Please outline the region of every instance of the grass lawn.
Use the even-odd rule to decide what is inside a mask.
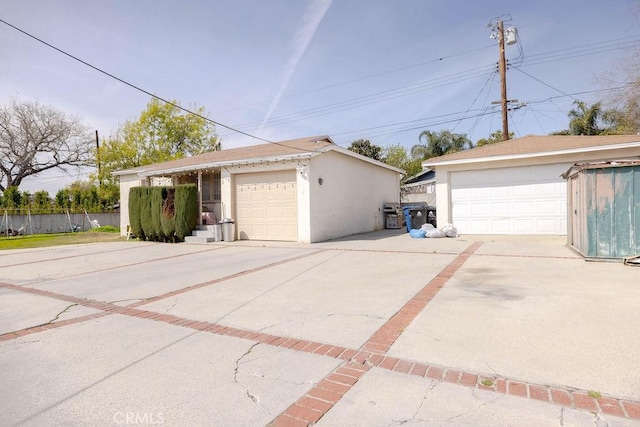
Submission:
[[[0,250],[34,248],[64,245],[103,242],[109,242],[125,240],[120,234],[119,229],[114,227],[102,227],[83,232],[51,234],[38,234],[32,235],[7,237],[0,234]]]

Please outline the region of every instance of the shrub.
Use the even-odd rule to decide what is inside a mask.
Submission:
[[[142,197],[142,191],[145,187],[132,187],[129,192],[129,219],[131,231],[134,235],[142,240],[146,239],[145,238],[142,227],[141,215]]]
[[[134,187],[130,189],[129,198],[129,218],[132,233],[144,240],[167,241],[181,241],[197,227],[198,219],[197,188],[195,184],[186,184],[175,187]]]
[[[151,218],[150,225],[152,227],[151,234],[153,236],[153,240],[160,241],[164,241],[164,235],[161,223],[162,205],[163,200],[162,193],[165,187],[149,187],[149,196],[150,218]]]
[[[197,187],[193,183],[175,186],[175,199],[174,203],[175,207],[175,233],[178,240],[183,241],[185,237],[191,233],[196,227],[198,222],[198,214]]]
[[[163,234],[167,240],[175,242],[175,202],[175,188],[171,187],[164,187],[162,191],[162,213],[160,219]]]
[[[141,219],[140,219],[142,230],[146,240],[150,240],[152,241],[156,239],[156,235],[154,231],[154,227],[152,223],[151,202],[151,187],[142,187],[141,196],[140,211]]]

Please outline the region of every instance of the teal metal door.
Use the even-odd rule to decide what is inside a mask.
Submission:
[[[621,258],[633,255],[640,255],[640,166],[608,167],[584,170],[586,182],[586,190],[587,230],[587,246],[585,256],[599,258]]]

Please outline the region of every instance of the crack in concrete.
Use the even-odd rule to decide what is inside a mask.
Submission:
[[[63,310],[56,315],[53,319],[45,323],[38,325],[39,326],[47,325],[52,323],[59,319],[59,317],[69,310],[70,309],[75,306],[78,306],[78,303],[73,303],[68,306]]]
[[[247,385],[241,383],[238,379],[239,369],[243,359],[250,354],[255,347],[262,343],[258,342],[249,347],[249,349],[236,360],[236,365],[234,371],[234,375],[233,382],[237,384],[242,387],[245,391],[246,395],[249,399],[255,403],[259,404],[268,414],[268,415],[272,415],[270,410],[264,406],[257,396],[251,393]]]
[[[501,396],[495,398],[488,401],[484,402],[473,409],[471,409],[462,413],[449,418],[446,421],[448,422],[460,417],[473,413],[478,411],[487,405],[492,403],[502,398],[501,397]],[[475,393],[473,389],[472,392],[473,396],[477,398],[476,394]]]
[[[174,308],[177,304],[179,296],[176,296],[175,299],[174,303],[169,307],[165,310],[165,314],[168,314],[170,310]]]
[[[560,408],[559,421],[561,427],[565,426],[564,425],[564,407]]]
[[[596,413],[594,413],[594,425],[598,427],[610,427],[610,425],[608,421],[601,417],[602,414]]]

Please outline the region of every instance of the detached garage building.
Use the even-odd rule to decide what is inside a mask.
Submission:
[[[206,220],[232,218],[236,223],[236,239],[317,242],[384,228],[383,203],[399,202],[401,170],[360,155],[338,146],[327,136],[322,136],[216,151],[177,160],[115,172],[120,179],[121,213],[121,229],[124,233],[129,222],[127,198],[131,187],[142,185],[165,185],[194,183],[198,185],[202,217]]]
[[[423,162],[423,167],[435,168],[436,174],[437,224],[453,223],[462,234],[534,234],[567,235],[567,184],[561,175],[575,163],[616,159],[640,159],[640,136],[617,136],[529,136],[430,159]]]

